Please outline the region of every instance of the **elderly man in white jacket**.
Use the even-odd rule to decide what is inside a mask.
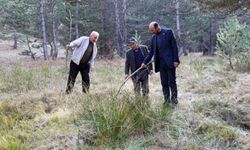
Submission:
[[[69,94],[70,94],[72,90],[78,73],[80,72],[82,77],[82,89],[85,94],[88,90],[90,86],[90,82],[89,73],[91,66],[92,68],[94,64],[94,60],[97,54],[97,48],[96,43],[99,37],[99,33],[95,31],[92,31],[89,37],[87,36],[83,36],[73,41],[69,44],[65,46],[68,48],[74,49],[70,64],[70,70],[67,85],[66,93]]]

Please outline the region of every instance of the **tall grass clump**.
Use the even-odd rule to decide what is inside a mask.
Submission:
[[[192,61],[190,61],[190,66],[192,66],[192,68],[198,77],[204,74],[206,70],[210,68],[210,67],[214,65],[214,63],[213,59],[203,59],[197,58],[199,59],[196,59]]]
[[[20,140],[14,137],[10,136],[6,137],[0,137],[0,149],[3,150],[1,149],[6,150],[13,150],[22,149],[21,142]]]
[[[218,120],[221,121],[225,121],[228,125],[233,126],[244,129],[245,130],[249,130],[250,128],[250,123],[248,115],[250,111],[248,110],[250,109],[240,106],[234,105],[225,101],[217,100],[210,100],[200,103],[196,104],[196,111],[203,114],[208,117],[212,116],[213,118]]]
[[[49,88],[55,85],[55,79],[57,79],[56,76],[57,76],[61,75],[55,74],[51,68],[47,65],[43,65],[37,68],[24,68],[18,65],[16,65],[10,68],[1,68],[0,73],[1,73],[0,82],[1,88],[0,86],[0,91],[6,93],[19,93],[26,92],[32,90],[43,89],[49,87]],[[55,77],[56,78],[54,79],[51,77]]]
[[[1,91],[4,92],[8,93],[9,92],[24,92],[33,89],[35,86],[34,76],[33,72],[29,71],[30,70],[23,69],[19,66],[14,66],[13,68],[9,70],[5,69],[5,72],[3,72],[1,80],[2,84]]]
[[[204,123],[198,127],[197,132],[199,134],[200,134],[202,138],[201,138],[203,142],[206,142],[209,146],[211,148],[217,148],[221,149],[222,147],[226,149],[231,148],[236,148],[236,150],[239,146],[239,143],[237,142],[238,134],[236,131],[226,126],[217,124],[209,123]]]
[[[154,123],[155,123],[156,114],[149,106],[148,100],[141,97],[136,98],[131,96],[127,94],[123,95],[118,99],[114,98],[114,94],[110,94],[109,96],[88,96],[88,98],[82,101],[83,105],[82,106],[83,108],[80,116],[85,120],[90,121],[94,135],[90,138],[92,142],[99,146],[107,146],[116,147],[120,145],[126,141],[129,137],[137,135],[144,135],[150,132]]]

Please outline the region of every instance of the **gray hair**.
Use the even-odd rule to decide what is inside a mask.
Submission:
[[[92,31],[90,35],[94,35],[98,37],[96,38],[99,38],[99,33],[95,31]]]

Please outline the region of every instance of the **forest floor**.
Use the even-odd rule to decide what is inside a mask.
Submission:
[[[33,60],[28,56],[18,55],[26,47],[21,44],[17,50],[11,50],[11,43],[4,41],[0,41],[0,149],[125,149],[250,149],[250,74],[236,72],[229,69],[226,63],[214,57],[205,57],[198,53],[187,56],[181,58],[181,64],[177,70],[177,79],[179,104],[177,106],[163,107],[163,101],[159,73],[150,76],[150,92],[148,100],[134,97],[132,81],[128,80],[118,97],[115,95],[124,79],[124,59],[106,60],[97,60],[94,69],[90,72],[91,82],[90,93],[84,95],[81,91],[81,78],[79,74],[73,92],[70,96],[64,94],[68,73],[65,60],[62,56],[55,61]]]

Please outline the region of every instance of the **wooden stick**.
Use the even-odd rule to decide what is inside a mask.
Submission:
[[[115,97],[116,98],[120,92],[122,88],[128,80],[129,79],[144,67],[140,66],[142,67],[139,68],[127,77],[121,85]],[[147,65],[151,64],[153,61],[152,59]]]

